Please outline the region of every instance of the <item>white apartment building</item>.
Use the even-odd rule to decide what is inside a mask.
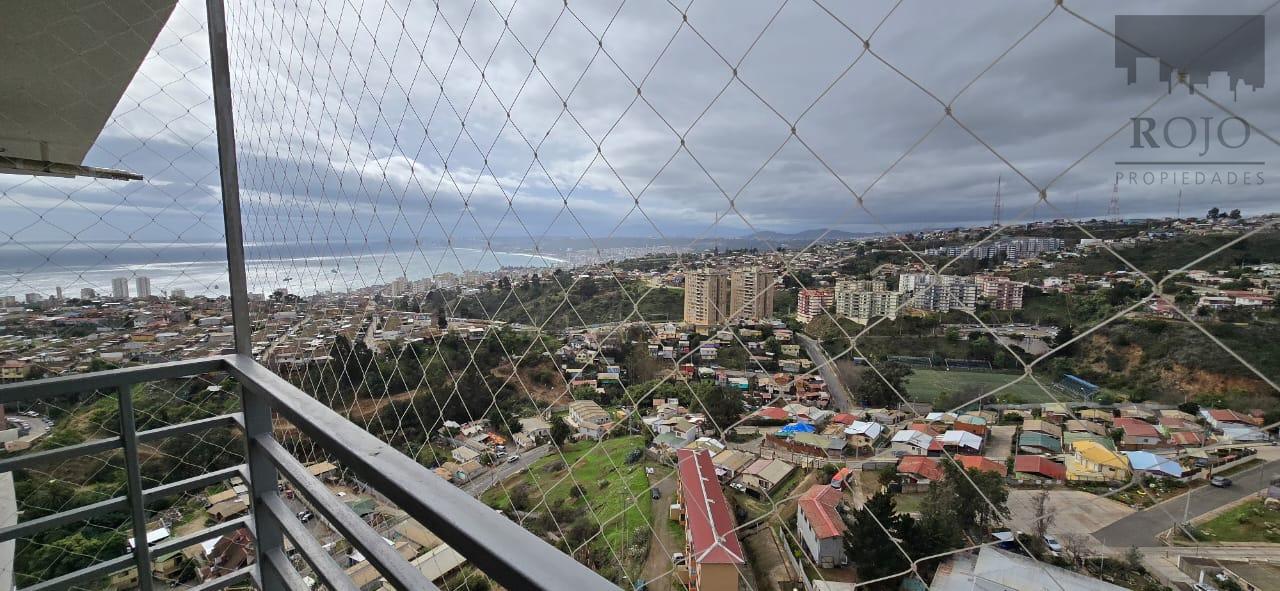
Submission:
[[[127,299],[130,297],[129,282],[127,277],[118,277],[112,279],[112,296],[116,299]]]
[[[151,297],[151,291],[150,278],[141,276],[135,279],[135,282],[137,297],[142,298],[147,298]]]
[[[887,290],[885,282],[876,280],[849,280],[837,282],[835,293],[835,305],[837,314],[851,319],[862,324],[867,324],[873,318],[881,316],[896,320],[898,310],[903,302],[904,294]]]

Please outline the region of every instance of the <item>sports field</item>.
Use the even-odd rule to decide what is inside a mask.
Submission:
[[[907,388],[909,396],[916,401],[932,402],[938,399],[940,393],[952,394],[972,390],[975,395],[984,394],[1018,379],[1022,374],[997,373],[991,372],[925,369],[915,368],[913,374],[907,378]],[[1052,379],[1045,376],[1036,376],[1052,392],[1053,398],[1028,377],[1024,378],[1011,386],[986,399],[987,403],[996,402],[1021,403],[1052,402],[1054,397],[1065,402],[1072,398],[1064,392],[1052,389]]]

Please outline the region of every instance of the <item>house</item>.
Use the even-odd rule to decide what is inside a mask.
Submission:
[[[1266,560],[1238,560],[1211,558],[1205,558],[1184,555],[1179,557],[1178,568],[1196,581],[1207,586],[1211,585],[1215,588],[1226,588],[1225,581],[1230,581],[1239,589],[1246,591],[1265,591],[1280,588],[1280,564]]]
[[[551,426],[548,422],[540,417],[528,417],[524,418],[520,418],[521,432],[536,440],[549,438]]]
[[[872,448],[884,430],[884,426],[879,423],[873,422],[854,421],[849,426],[844,429],[844,433],[849,437],[850,444],[856,448]]]
[[[749,465],[757,459],[754,455],[740,450],[728,449],[715,455],[712,460],[717,476],[721,482],[727,482],[737,477],[745,467]]]
[[[693,587],[701,591],[736,591],[739,587],[739,572],[745,562],[743,549],[737,535],[731,510],[716,477],[710,452],[681,449],[677,451],[677,471],[679,478],[679,501],[682,507],[680,518],[684,525],[685,535],[685,566]]]
[[[608,430],[610,423],[608,413],[593,400],[576,400],[569,403],[569,409],[568,422],[571,427],[575,427],[579,436],[597,440],[602,439]]]
[[[477,460],[480,456],[479,452],[464,446],[460,446],[451,450],[450,454],[454,461],[460,464],[468,462],[473,460]]]
[[[995,473],[1004,476],[1008,473],[1005,464],[981,456],[973,455],[955,455],[954,460],[967,470],[970,469]]]
[[[1133,471],[1153,476],[1176,478],[1181,478],[1183,474],[1183,469],[1177,461],[1145,451],[1128,451],[1124,452]]]
[[[1080,411],[1078,415],[1081,419],[1106,424],[1110,424],[1114,419],[1113,412],[1107,409],[1092,408],[1088,408]]]
[[[1061,464],[1039,455],[1016,455],[1014,459],[1014,472],[1020,476],[1037,478],[1044,478],[1061,481],[1066,479],[1066,468]]]
[[[741,483],[751,489],[765,495],[771,494],[774,489],[794,471],[795,466],[781,460],[773,459],[759,459],[743,469],[740,479]]]
[[[954,429],[972,433],[984,439],[988,431],[988,425],[989,421],[986,417],[966,414],[957,417],[953,425]]]
[[[897,473],[912,482],[925,485],[941,480],[945,474],[941,466],[936,459],[920,456],[909,456],[901,458],[897,466]]]
[[[30,363],[23,360],[11,359],[3,362],[0,366],[0,379],[7,380],[20,380],[25,379],[30,372]]]
[[[1066,466],[1068,480],[1098,481],[1107,481],[1120,482],[1129,480],[1130,474],[1130,468],[1127,458],[1095,442],[1089,441],[1079,441],[1074,444],[1074,454],[1068,458]]]
[[[1024,432],[1018,437],[1017,446],[1019,450],[1029,453],[1052,454],[1060,453],[1061,449],[1061,442],[1057,439],[1047,434],[1040,432]]]
[[[987,545],[980,548],[976,553],[965,552],[954,555],[940,565],[928,589],[937,591],[1125,591],[1122,587],[1018,554]]]
[[[1083,441],[1090,441],[1103,446],[1112,451],[1116,451],[1116,446],[1114,441],[1109,437],[1089,433],[1071,432],[1064,433],[1063,446],[1063,452],[1074,452],[1074,447],[1076,443]]]
[[[1120,444],[1121,448],[1130,450],[1141,449],[1148,449],[1161,446],[1164,442],[1158,430],[1154,426],[1144,422],[1134,420],[1122,424],[1123,435]]]
[[[1219,439],[1220,442],[1241,443],[1256,443],[1268,441],[1271,438],[1263,431],[1253,427],[1228,425],[1222,429],[1222,433]]]
[[[787,421],[790,417],[790,413],[779,407],[766,406],[756,411],[755,415],[762,419],[773,421]]]
[[[1107,436],[1107,429],[1102,424],[1092,421],[1076,419],[1072,419],[1065,422],[1064,427],[1064,432],[1090,433],[1101,436]]]
[[[966,452],[977,453],[981,451],[983,444],[982,438],[970,432],[957,430],[951,430],[946,432],[938,439],[944,448],[953,450],[957,450]]]
[[[249,505],[243,500],[237,498],[230,500],[221,502],[212,506],[207,509],[208,514],[215,520],[219,522],[225,521],[247,511]]]
[[[796,433],[792,438],[793,443],[810,448],[815,455],[820,453],[829,458],[838,458],[842,456],[844,448],[847,444],[847,440],[842,434],[837,436],[824,435],[813,433]]]
[[[1062,428],[1057,425],[1044,420],[1039,420],[1033,419],[1022,422],[1022,432],[1025,433],[1031,432],[1042,433],[1060,441],[1062,436]]]
[[[1176,447],[1202,447],[1205,443],[1205,438],[1201,433],[1194,431],[1178,431],[1170,434],[1169,442]]]
[[[935,438],[923,432],[912,429],[906,429],[896,432],[891,440],[891,448],[895,451],[901,451],[908,454],[919,455],[927,455]]]
[[[1220,432],[1229,427],[1256,427],[1261,425],[1261,421],[1252,417],[1237,412],[1229,409],[1201,409],[1200,414],[1209,424],[1214,430]]]
[[[844,521],[836,509],[841,497],[841,490],[828,485],[815,484],[797,500],[796,529],[800,542],[816,565],[823,568],[830,568],[847,564],[847,559],[844,550],[843,535],[846,528]]]

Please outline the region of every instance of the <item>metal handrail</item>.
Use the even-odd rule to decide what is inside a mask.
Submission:
[[[0,473],[79,455],[119,449],[136,452],[136,444],[233,424],[243,432],[248,431],[242,414],[226,415],[135,433],[128,387],[134,384],[225,371],[240,383],[243,401],[261,405],[254,417],[278,413],[372,487],[420,522],[487,575],[508,589],[561,590],[618,589],[606,579],[454,486],[256,362],[250,355],[236,354],[0,385],[0,404],[100,390],[117,390],[121,401],[122,432],[120,439],[102,439],[0,460]],[[35,585],[27,589],[63,589],[134,566],[138,567],[140,587],[149,588],[151,564],[146,542],[145,522],[136,514],[150,501],[239,476],[248,484],[254,509],[252,516],[231,523],[249,530],[257,540],[264,526],[288,535],[321,582],[332,588],[347,588],[350,581],[327,556],[316,555],[314,545],[297,538],[305,532],[279,501],[276,477],[255,482],[252,467],[256,462],[288,480],[334,528],[367,556],[382,576],[399,589],[436,589],[419,571],[384,544],[374,530],[342,504],[267,432],[246,433],[246,464],[139,491],[140,481],[131,478],[129,495],[0,528],[0,541],[10,540],[73,521],[113,511],[129,511],[134,517],[135,551]],[[204,584],[202,588],[216,589],[251,579],[259,589],[292,588],[301,579],[280,548],[273,547],[249,570],[240,570]],[[221,524],[180,539],[189,544],[222,535],[229,525]]]

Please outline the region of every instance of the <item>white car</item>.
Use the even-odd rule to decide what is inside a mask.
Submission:
[[[1043,539],[1047,547],[1052,551],[1056,553],[1059,553],[1063,551],[1063,547],[1057,538],[1051,535],[1045,535]]]
[[[518,454],[517,455],[513,455],[509,457],[508,456],[507,463],[514,463],[518,461],[519,461],[520,457]]]

